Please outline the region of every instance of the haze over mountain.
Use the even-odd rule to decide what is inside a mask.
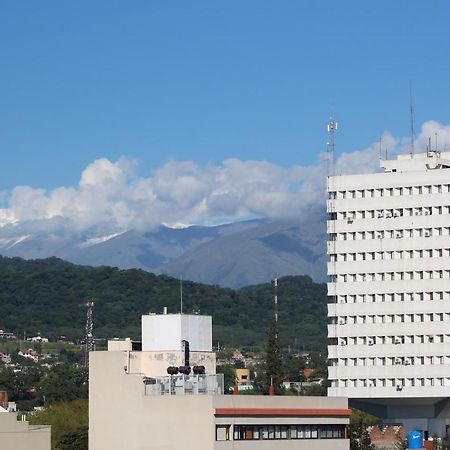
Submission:
[[[229,287],[237,287],[266,282],[275,276],[294,275],[309,275],[316,281],[323,281],[325,276],[325,225],[319,211],[315,217],[309,216],[308,222],[255,220],[216,226],[196,226],[177,228],[162,226],[154,230],[146,232],[133,230],[109,235],[92,237],[85,233],[50,233],[21,234],[19,226],[17,236],[0,239],[0,254],[7,256],[18,256],[28,259],[43,258],[55,256],[74,263],[93,266],[108,265],[123,269],[140,268],[159,274],[166,274],[195,281]]]

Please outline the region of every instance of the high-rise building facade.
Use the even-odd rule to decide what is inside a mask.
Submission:
[[[331,384],[328,395],[349,397],[353,405],[374,413],[389,421],[403,421],[407,427],[417,427],[425,431],[446,434],[450,423],[450,153],[429,152],[412,155],[402,155],[395,160],[381,161],[382,172],[373,174],[333,176],[328,179],[328,288],[329,377]]]

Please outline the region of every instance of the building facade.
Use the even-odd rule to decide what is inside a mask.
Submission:
[[[179,315],[143,316],[142,349],[130,340],[109,342],[109,351],[90,352],[89,409],[89,450],[173,450],[181,448],[188,450],[225,450],[229,449],[294,450],[306,449],[327,450],[349,450],[347,433],[350,411],[345,398],[232,395],[223,395],[223,376],[215,372],[215,356],[211,347],[211,318],[199,316],[192,318]]]
[[[329,177],[327,211],[329,296],[328,317],[330,396],[347,396],[352,404],[382,417],[388,421],[404,422],[408,429],[416,428],[445,435],[450,423],[450,153],[431,152],[413,155],[403,155],[392,161],[381,161],[382,173]]]

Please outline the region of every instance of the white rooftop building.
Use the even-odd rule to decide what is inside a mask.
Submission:
[[[369,174],[328,177],[328,267],[329,323],[328,327],[330,368],[329,377],[331,384],[329,396],[349,396],[352,405],[376,414],[389,421],[404,422],[407,428],[418,428],[430,433],[437,432],[442,436],[448,432],[450,421],[450,153],[431,152],[412,155],[403,155],[394,160],[380,162],[384,172]]]

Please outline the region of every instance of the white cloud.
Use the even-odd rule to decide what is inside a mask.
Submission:
[[[89,164],[82,173],[78,186],[61,187],[50,191],[19,185],[9,193],[2,193],[2,203],[5,207],[0,209],[1,236],[13,234],[14,224],[18,224],[26,233],[53,230],[79,231],[94,230],[105,234],[118,232],[128,229],[150,229],[163,223],[197,223],[216,222],[221,218],[234,219],[259,216],[274,218],[300,218],[306,216],[311,209],[323,203],[326,170],[325,155],[321,154],[318,165],[284,167],[265,161],[244,161],[237,159],[229,159],[218,165],[201,166],[191,161],[169,161],[148,177],[137,177],[135,173],[137,162],[123,157],[116,162],[101,158]],[[335,170],[337,174],[371,172],[378,169],[380,143],[376,142],[364,149],[342,154],[336,159]],[[434,145],[435,132],[439,139],[439,146],[444,150],[450,143],[450,125],[443,125],[433,120],[423,124],[416,141],[416,149],[423,151],[431,137]],[[387,150],[390,157],[408,150],[409,138],[396,138],[386,131],[381,140],[382,155]]]

